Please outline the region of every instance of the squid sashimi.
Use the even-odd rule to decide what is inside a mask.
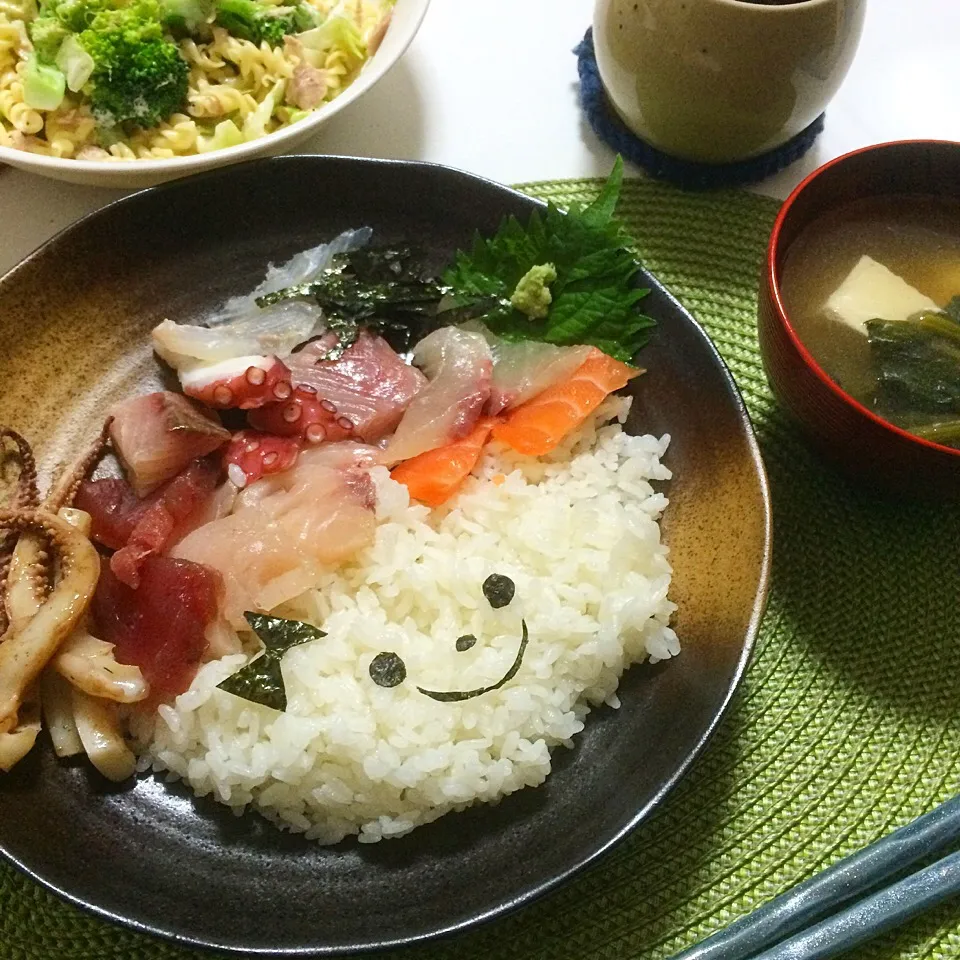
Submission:
[[[431,507],[439,506],[456,493],[477,463],[492,429],[496,422],[495,418],[483,417],[471,432],[464,437],[442,447],[436,448],[402,462],[391,471],[391,478],[406,486],[411,497]]]
[[[135,494],[142,498],[181,472],[191,461],[210,453],[227,443],[231,435],[213,416],[198,408],[182,395],[165,391],[135,397],[114,406],[109,412],[111,442]]]
[[[312,587],[325,567],[345,561],[373,540],[375,528],[375,491],[367,469],[378,451],[355,443],[328,444],[302,452],[293,468],[255,482],[237,496],[231,514],[200,527],[183,539],[172,551],[174,556],[214,567],[222,573],[225,585],[224,614],[233,625],[243,626],[243,611],[268,611]]]
[[[430,381],[412,400],[380,459],[385,463],[395,464],[464,437],[474,428],[490,395],[493,363],[490,347],[481,334],[452,327],[443,327],[430,334],[417,344],[413,353],[413,362],[423,370]]]
[[[161,322],[152,332],[153,346],[157,354],[177,371],[189,371],[199,367],[250,355],[265,356],[284,356],[296,346],[323,330],[323,315],[319,306],[305,301],[289,300],[265,308],[254,314],[223,325],[211,327],[177,323],[168,319]]]
[[[591,346],[562,346],[536,341],[511,342],[494,335],[483,323],[473,320],[462,325],[462,329],[467,329],[482,334],[491,348],[493,363],[491,394],[486,409],[487,414],[494,415],[516,408],[554,384],[566,380],[590,356]]]
[[[334,405],[336,414],[353,422],[355,435],[367,443],[375,442],[395,429],[413,398],[427,383],[426,377],[416,368],[405,363],[383,338],[363,331],[355,342],[337,360],[324,360],[330,345],[326,338],[307,345],[304,349],[290,356],[286,361],[294,386],[306,385],[316,390],[318,398]]]
[[[504,420],[493,427],[493,436],[524,455],[541,456],[553,450],[566,434],[580,426],[608,394],[625,386],[629,380],[644,372],[608,356],[596,348],[590,348],[588,359],[566,380],[547,389],[514,411]]]
[[[217,621],[222,594],[222,579],[215,569],[186,561],[151,555],[142,563],[139,586],[135,589],[119,580],[108,566],[103,566],[91,606],[97,636],[114,645],[117,662],[138,666],[149,685],[150,703],[171,699],[188,687],[205,655],[208,645],[207,630]]]

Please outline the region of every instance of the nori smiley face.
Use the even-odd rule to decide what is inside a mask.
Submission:
[[[418,691],[435,700],[442,702],[457,702],[466,700],[500,688],[515,676],[520,667],[528,641],[528,632],[525,620],[521,620],[522,634],[520,645],[516,658],[502,678],[494,684],[468,691],[434,691],[418,686]],[[391,651],[384,651],[374,656],[369,668],[371,679],[379,686],[390,688],[403,683],[407,675],[406,666],[399,655]],[[515,584],[510,578],[500,574],[490,574],[483,583],[483,594],[494,610],[510,605],[515,595]],[[456,641],[456,650],[463,653],[476,645],[477,638],[471,634],[460,636]]]

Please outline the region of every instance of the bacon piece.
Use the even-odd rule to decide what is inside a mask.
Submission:
[[[217,618],[223,592],[222,578],[216,570],[187,560],[156,556],[143,559],[139,572],[140,584],[136,590],[120,580],[108,565],[103,568],[92,604],[97,636],[114,645],[117,662],[138,666],[150,686],[150,705],[168,701],[188,688],[204,655],[207,645],[206,630]]]
[[[284,363],[275,356],[244,356],[186,370],[180,372],[180,381],[185,393],[211,407],[218,409],[236,408],[246,410],[285,400],[291,393],[290,372]]]
[[[164,391],[135,397],[114,406],[108,414],[111,418],[110,433],[115,451],[126,471],[127,477],[135,494],[142,498],[179,473],[193,460],[216,450],[230,439],[230,433],[210,414],[198,408],[180,394]]]
[[[283,437],[251,430],[237,431],[223,453],[223,460],[229,480],[237,487],[243,488],[267,475],[278,473],[291,468],[297,461],[301,444],[297,438]]]
[[[353,422],[355,435],[367,443],[374,443],[394,430],[413,399],[427,383],[426,377],[417,368],[405,363],[382,337],[363,332],[338,360],[323,360],[331,344],[328,336],[311,343],[286,359],[294,385],[307,385],[315,389],[319,397],[333,404],[337,413]]]
[[[132,588],[137,588],[140,580],[140,569],[146,557],[159,552],[189,531],[190,523],[213,494],[218,478],[218,469],[207,460],[198,460],[146,500],[138,500],[123,480],[107,479],[84,482],[79,488],[76,499],[78,507],[90,513],[92,521],[91,537],[116,551],[109,564],[115,576]]]

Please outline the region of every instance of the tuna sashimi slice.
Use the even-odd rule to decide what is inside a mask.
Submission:
[[[489,345],[481,334],[452,327],[443,327],[421,340],[414,349],[413,360],[428,376],[429,382],[412,400],[382,456],[383,463],[395,464],[464,437],[473,429],[490,395],[492,371],[492,358]]]
[[[231,435],[213,415],[199,409],[182,395],[165,391],[135,397],[114,406],[107,415],[111,418],[110,434],[114,449],[126,472],[128,480],[135,494],[141,499],[178,474],[192,461],[217,449],[229,441]]]
[[[363,332],[338,360],[323,360],[330,346],[326,338],[309,344],[286,360],[294,386],[304,384],[315,389],[319,398],[335,405],[335,415],[348,418],[354,424],[354,434],[367,443],[373,443],[394,430],[410,403],[427,381],[425,376],[416,368],[404,362],[382,337]]]
[[[186,534],[192,521],[200,515],[213,494],[219,474],[218,468],[207,460],[196,461],[145,500],[138,500],[124,480],[105,479],[82,482],[75,499],[76,505],[91,515],[91,537],[116,551],[109,562],[114,575],[131,588],[138,588],[142,563],[149,555],[160,553],[177,538]]]
[[[187,689],[207,649],[207,628],[217,620],[222,587],[221,578],[215,570],[184,560],[150,555],[141,565],[139,587],[135,590],[120,581],[108,566],[103,567],[92,604],[97,636],[114,645],[118,662],[139,666],[150,687],[150,704],[166,701]]]
[[[644,372],[608,356],[594,346],[587,359],[567,380],[550,387],[509,414],[505,420],[496,424],[493,429],[493,436],[523,455],[541,456],[553,450],[569,432],[579,427],[610,393],[625,386],[630,380]]]
[[[293,468],[252,483],[237,498],[231,514],[194,530],[175,547],[173,555],[214,567],[222,574],[225,586],[224,614],[231,623],[242,627],[244,611],[268,611],[314,586],[324,569],[347,560],[372,541],[375,528],[373,487],[367,469],[377,450],[354,443],[340,443],[304,450]]]
[[[591,353],[591,346],[562,346],[536,341],[511,342],[498,337],[479,321],[469,321],[461,327],[479,333],[485,338],[491,349],[493,364],[491,393],[486,409],[487,414],[496,415],[521,405],[552,385],[567,380]]]

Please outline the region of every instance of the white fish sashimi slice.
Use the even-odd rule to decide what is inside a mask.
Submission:
[[[212,327],[176,323],[168,319],[161,322],[152,332],[154,350],[171,366],[178,371],[188,371],[198,367],[247,355],[287,355],[296,346],[324,329],[324,315],[319,305],[292,299],[263,309],[255,308],[257,312],[233,322]]]
[[[345,231],[331,241],[298,253],[280,265],[269,264],[265,279],[249,294],[231,298],[214,314],[206,320],[207,325],[214,326],[233,321],[259,309],[255,299],[291,286],[314,281],[329,266],[334,256],[355,251],[367,245],[372,235],[372,228],[365,227]]]
[[[493,373],[491,393],[486,410],[488,414],[495,415],[518,406],[542,392],[554,384],[568,378],[587,358],[592,350],[590,346],[561,346],[535,341],[509,342],[495,335],[481,321],[469,321],[460,328],[480,333],[490,346],[493,360]]]
[[[153,330],[154,349],[166,362],[179,371],[251,354],[285,356],[299,344],[324,331],[324,315],[319,305],[299,300],[286,301],[263,308],[256,304],[257,298],[297,284],[314,281],[329,266],[334,256],[363,248],[369,241],[373,231],[367,227],[343,232],[333,240],[297,254],[279,266],[270,264],[265,279],[249,294],[231,298],[204,321],[204,325],[180,324],[166,319]]]
[[[489,345],[481,334],[452,327],[444,327],[430,334],[417,344],[413,352],[413,360],[429,378],[429,383],[419,391],[407,408],[394,434],[381,457],[383,463],[391,465],[448,443],[465,435],[473,428],[490,396],[493,363]]]
[[[375,532],[374,487],[364,466],[370,462],[375,451],[362,445],[345,443],[305,452],[293,469],[253,484],[237,497],[232,513],[197,528],[177,545],[172,555],[212,566],[222,574],[225,587],[224,615],[233,625],[242,626],[244,610],[267,611],[314,586],[321,571],[346,560],[372,541]]]

